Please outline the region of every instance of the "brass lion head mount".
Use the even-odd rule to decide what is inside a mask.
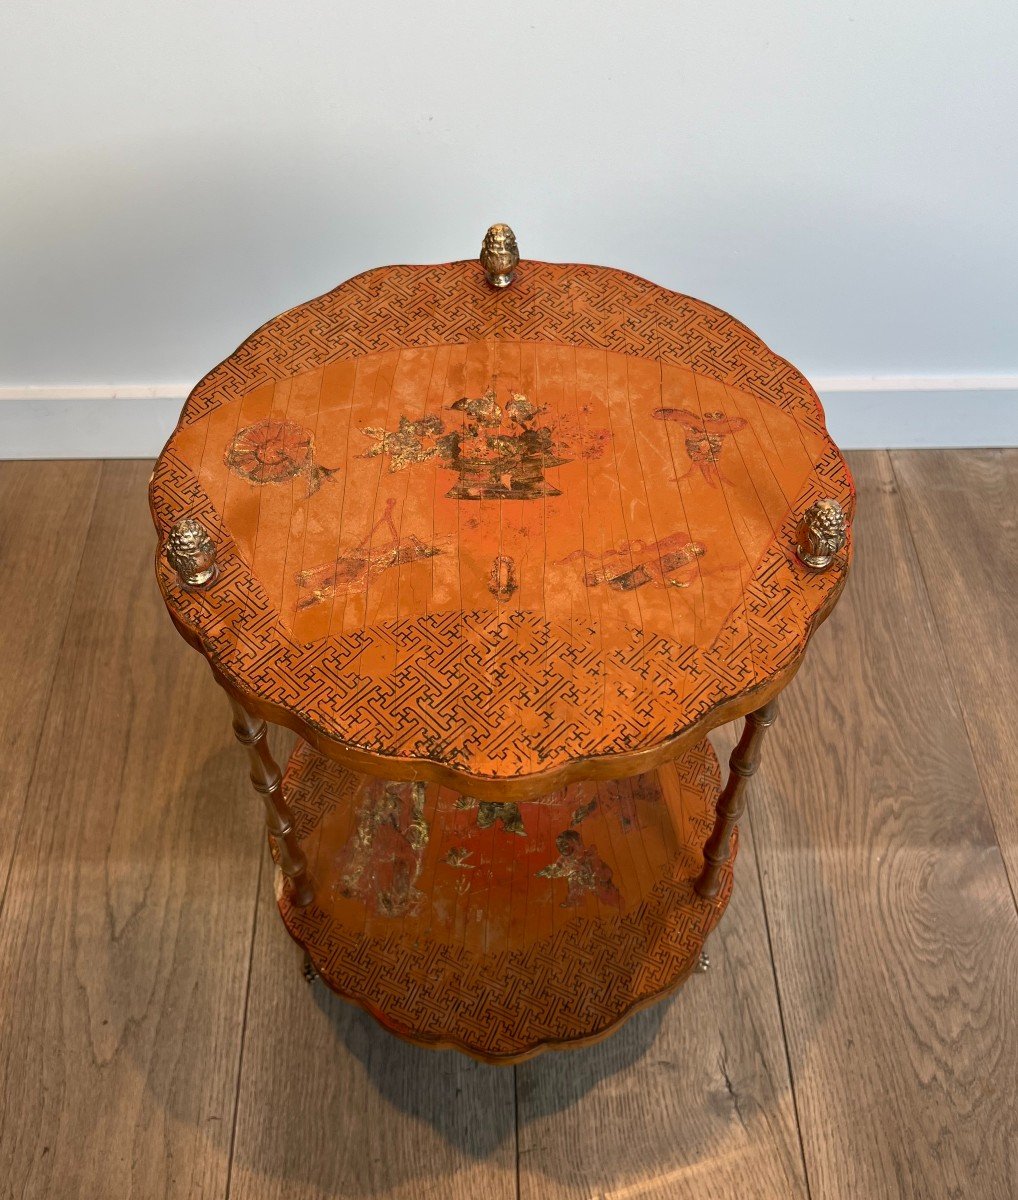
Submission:
[[[814,502],[803,515],[797,527],[796,548],[799,559],[812,571],[822,571],[828,567],[845,544],[847,537],[847,515],[839,502],[833,499],[825,498]]]
[[[520,258],[515,235],[509,225],[498,223],[490,227],[484,237],[479,257],[480,264],[484,270],[487,281],[492,287],[503,288],[509,285],[513,280]]]
[[[183,518],[173,525],[165,543],[165,552],[170,565],[177,574],[181,587],[187,590],[204,588],[215,579],[218,573],[215,545],[209,533],[201,523],[192,518]]]

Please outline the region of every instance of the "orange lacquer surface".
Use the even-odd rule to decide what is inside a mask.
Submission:
[[[220,574],[208,587],[185,591],[161,552],[156,566],[165,601],[181,633],[207,656],[219,680],[254,712],[301,732],[284,784],[313,887],[313,901],[300,908],[278,875],[282,919],[326,982],[401,1036],[501,1063],[603,1036],[628,1014],[675,987],[692,968],[732,889],[730,860],[714,900],[695,893],[721,780],[706,731],[765,703],[793,676],[813,631],[837,601],[851,558],[851,539],[827,572],[810,573],[794,555],[796,521],[816,498],[832,497],[853,513],[853,484],[809,383],[741,324],[711,306],[608,268],[523,261],[511,287],[493,290],[475,262],[373,270],[269,322],[197,385],[152,476],[151,503],[161,542],[180,517],[196,517],[213,534]]]

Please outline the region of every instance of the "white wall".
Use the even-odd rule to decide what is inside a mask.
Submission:
[[[515,226],[524,256],[616,264],[714,302],[742,318],[821,385],[847,443],[929,441],[931,412],[951,425],[933,440],[1015,441],[1018,405],[1018,6],[1011,0],[678,0],[630,5],[546,0],[501,5],[290,0],[202,3],[195,0],[6,0],[0,15],[0,453],[74,452],[88,407],[117,390],[133,398],[130,421],[109,415],[109,440],[81,452],[143,452],[185,389],[265,318],[371,265],[473,256],[485,226],[501,218]],[[128,446],[116,434],[133,423],[142,432]]]

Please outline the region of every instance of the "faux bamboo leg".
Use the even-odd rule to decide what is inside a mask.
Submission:
[[[269,749],[266,736],[266,723],[253,715],[233,696],[228,693],[234,716],[233,729],[238,741],[247,748],[251,769],[251,781],[255,789],[262,797],[266,812],[266,824],[277,848],[279,867],[290,880],[292,902],[298,906],[308,905],[313,897],[313,889],[307,869],[307,862],[294,833],[292,813],[284,796],[281,772]]]
[[[729,773],[726,785],[717,803],[715,825],[704,847],[704,866],[695,886],[696,893],[705,898],[712,899],[719,894],[721,869],[729,857],[732,832],[745,807],[745,789],[748,780],[758,768],[763,737],[776,718],[776,702],[772,701],[746,716],[743,733],[729,760]]]

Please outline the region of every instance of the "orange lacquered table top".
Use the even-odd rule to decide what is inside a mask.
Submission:
[[[535,793],[576,777],[647,769],[689,738],[760,703],[796,669],[809,636],[842,589],[852,542],[828,571],[813,574],[795,558],[795,526],[804,509],[823,496],[853,507],[851,475],[826,431],[819,401],[803,376],[726,313],[615,269],[523,261],[510,288],[492,289],[477,262],[384,268],[366,273],[268,323],[197,385],[153,474],[150,503],[162,538],[181,516],[195,516],[213,533],[221,573],[211,588],[186,592],[160,554],[159,583],[178,626],[231,685],[350,765],[395,778],[427,777],[482,794],[484,782],[531,779]]]

